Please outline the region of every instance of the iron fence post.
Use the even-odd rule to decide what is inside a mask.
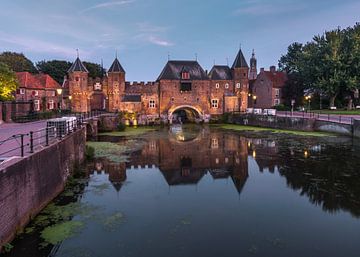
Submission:
[[[21,134],[20,139],[21,137],[21,157],[24,157],[24,134]]]
[[[30,153],[33,153],[34,151],[33,146],[34,148],[33,141],[33,131],[30,131]]]
[[[46,146],[49,146],[49,129],[50,128],[46,127]]]

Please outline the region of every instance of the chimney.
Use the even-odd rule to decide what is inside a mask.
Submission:
[[[275,73],[276,71],[276,67],[274,66],[270,66],[270,72]]]
[[[261,67],[260,72],[264,72],[265,70],[266,69],[262,68]]]

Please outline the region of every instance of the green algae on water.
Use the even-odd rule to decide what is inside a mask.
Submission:
[[[67,221],[62,223],[47,227],[41,232],[41,237],[44,239],[45,243],[51,244],[54,245],[63,241],[73,236],[80,231],[84,224],[80,221]]]
[[[126,131],[118,131],[101,133],[98,135],[103,136],[108,136],[123,137],[136,136],[144,134],[148,132],[154,131],[158,128],[154,127],[128,127],[124,130]]]
[[[121,212],[117,212],[112,215],[108,217],[106,217],[103,221],[103,225],[105,230],[111,231],[115,231],[119,225],[123,223],[124,221],[124,216]]]
[[[212,125],[212,127],[236,131],[241,131],[264,132],[268,132],[278,134],[289,134],[299,136],[305,136],[322,137],[326,137],[333,136],[335,135],[331,133],[321,132],[313,132],[289,130],[278,129],[249,126],[242,125],[228,124],[221,124],[219,125]]]

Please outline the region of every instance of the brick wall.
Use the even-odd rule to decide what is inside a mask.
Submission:
[[[82,129],[66,137],[66,138],[59,143],[48,147],[43,150],[12,164],[4,164],[0,169],[0,208],[1,212],[0,219],[0,247],[11,240],[15,235],[16,231],[24,227],[30,220],[33,217],[63,190],[67,178],[74,169],[75,165],[79,165],[84,159],[85,139],[85,129]]]

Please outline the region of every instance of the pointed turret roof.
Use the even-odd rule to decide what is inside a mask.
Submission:
[[[68,73],[73,72],[84,72],[88,73],[88,71],[86,67],[84,65],[79,58],[78,56],[77,58],[68,71]]]
[[[249,68],[249,67],[246,61],[241,49],[239,49],[239,51],[232,66],[232,69],[237,68]]]
[[[121,65],[117,57],[116,57],[113,63],[109,69],[108,72],[118,72],[125,73],[125,71]]]

